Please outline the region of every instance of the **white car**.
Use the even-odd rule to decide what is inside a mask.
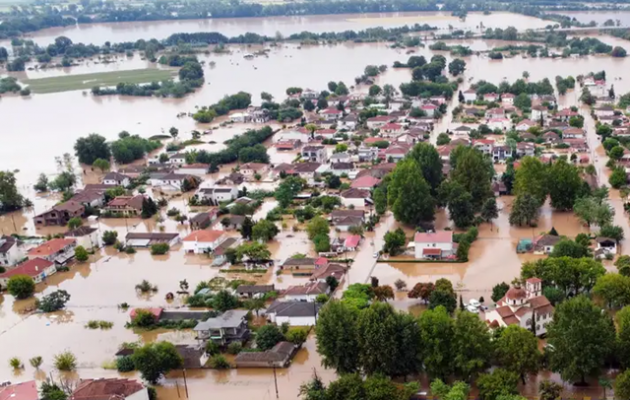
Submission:
[[[467,311],[472,312],[470,313],[475,313],[475,314],[479,313],[479,308],[471,305],[467,305],[469,306],[466,306]]]
[[[474,299],[470,299],[469,301],[469,305],[473,307],[479,307],[481,304],[478,300]]]

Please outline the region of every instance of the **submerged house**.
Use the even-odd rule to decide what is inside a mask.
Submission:
[[[250,332],[247,323],[246,316],[249,311],[243,310],[229,310],[217,317],[207,319],[206,321],[200,322],[192,329],[197,335],[197,340],[204,341],[211,340],[220,345],[226,345],[232,342],[243,342],[247,340]]]

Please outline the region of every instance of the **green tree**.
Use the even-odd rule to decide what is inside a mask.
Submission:
[[[616,313],[615,317],[617,324],[617,331],[616,346],[617,358],[626,369],[630,364],[630,307],[626,306]]]
[[[529,108],[531,108],[532,104],[531,100],[527,93],[520,93],[519,95],[515,97],[514,102],[514,106],[522,110]]]
[[[14,173],[7,171],[0,171],[0,214],[7,212],[14,211],[21,208],[27,204],[24,198],[17,189],[16,180]]]
[[[35,288],[35,284],[33,280],[30,276],[24,275],[14,275],[9,278],[7,285],[7,291],[13,296],[18,299],[25,299],[32,296]]]
[[[624,229],[620,226],[607,224],[600,227],[599,236],[607,237],[615,240],[618,245],[624,238]]]
[[[375,207],[375,212],[376,210],[377,214],[382,215],[387,211],[387,195],[386,195],[384,190],[379,187],[378,187],[374,190],[373,194],[373,198]]]
[[[439,306],[421,314],[419,321],[421,336],[421,340],[423,347],[422,355],[426,370],[430,377],[443,379],[454,372],[456,363],[455,358],[456,355],[454,346],[456,334],[455,331],[455,324],[444,307]]]
[[[321,379],[317,375],[314,371],[313,378],[308,382],[300,385],[299,396],[304,400],[327,400],[326,389]]]
[[[395,231],[389,231],[385,234],[384,239],[385,243],[383,249],[384,252],[394,256],[400,253],[400,251],[404,246],[406,242],[406,237],[404,232],[400,227]]]
[[[300,178],[291,176],[284,179],[282,183],[278,187],[275,192],[275,198],[279,203],[280,207],[286,208],[290,205],[295,195],[297,195],[302,189],[304,185],[304,181]]]
[[[381,373],[388,375],[405,375],[419,371],[422,364],[419,356],[420,348],[420,336],[418,327],[412,316],[397,313],[389,303],[374,302],[370,307],[362,311],[357,320],[357,339],[359,347],[359,358],[363,371],[368,374]]]
[[[484,370],[489,363],[492,355],[492,346],[490,334],[486,323],[476,315],[467,311],[457,312],[454,326],[455,330],[453,346],[455,372],[461,377],[467,381],[474,377],[479,372]]]
[[[475,214],[472,195],[468,192],[466,190],[463,186],[456,182],[447,183],[449,187],[448,204],[449,216],[458,228],[464,228],[470,226],[474,220]]]
[[[500,400],[501,396],[518,395],[518,389],[517,387],[519,378],[518,374],[501,368],[497,368],[490,373],[480,375],[477,381],[477,385],[479,392],[479,398],[482,400]]]
[[[313,242],[315,246],[315,251],[318,253],[325,252],[329,252],[330,250],[330,238],[328,234],[319,234],[313,238]]]
[[[239,230],[243,239],[247,240],[251,240],[252,236],[252,232],[254,224],[251,218],[246,216],[243,221]]]
[[[464,60],[460,59],[455,59],[449,63],[448,66],[449,73],[454,76],[460,75],[461,74],[465,71],[466,67],[466,63]]]
[[[42,384],[40,388],[40,400],[67,400],[68,396],[58,385],[49,379],[46,379]]]
[[[183,360],[172,343],[162,342],[145,344],[144,346],[135,349],[132,357],[135,367],[141,374],[142,378],[154,385],[163,376],[171,370],[180,368],[183,364]]]
[[[540,382],[539,389],[540,400],[557,400],[560,396],[562,392],[562,386],[558,383],[547,380]]]
[[[505,282],[501,282],[493,287],[492,292],[491,298],[494,302],[498,302],[501,298],[503,298],[509,289],[509,285]]]
[[[70,295],[67,291],[63,290],[57,290],[45,296],[40,300],[36,303],[39,310],[43,312],[52,312],[60,310],[64,308],[66,303],[70,300]]]
[[[453,160],[455,163],[454,169],[451,174],[452,181],[462,186],[472,197],[472,204],[475,211],[479,211],[486,199],[493,196],[491,185],[492,178],[494,171],[491,164],[478,149],[459,146],[456,150],[454,155],[452,154]]]
[[[351,374],[346,374],[342,375],[335,381],[331,382],[326,392],[326,400],[362,400],[366,397],[363,380],[356,372]]]
[[[41,173],[39,177],[37,183],[32,187],[36,190],[35,191],[39,193],[48,191],[48,187],[49,183],[48,179],[45,174]]]
[[[431,192],[434,197],[437,193],[437,191],[440,186],[443,179],[443,163],[440,156],[435,147],[427,143],[421,142],[414,146],[408,156],[416,160],[422,171],[422,175],[431,188]]]
[[[102,240],[104,245],[112,245],[116,243],[118,235],[118,231],[105,231],[103,234]]]
[[[232,309],[237,308],[239,305],[238,298],[229,292],[225,290],[220,290],[212,299],[212,307],[217,310],[223,312]]]
[[[548,193],[548,177],[548,171],[546,165],[541,162],[538,158],[526,156],[521,161],[520,166],[516,173],[514,185],[514,195],[521,196],[528,194],[534,197],[537,202],[539,207],[544,203]]]
[[[77,246],[75,249],[75,256],[76,260],[80,262],[84,262],[88,260],[89,258],[89,254],[86,249],[82,246]]]
[[[109,160],[111,156],[111,153],[105,137],[97,134],[91,134],[86,137],[78,138],[74,146],[75,153],[80,162],[84,164],[91,165],[98,159]]]
[[[145,197],[142,202],[141,217],[144,219],[150,218],[158,212],[158,208],[153,199]]]
[[[108,171],[110,168],[110,162],[104,159],[98,158],[93,162],[92,166],[99,169],[102,172]]]
[[[630,399],[630,369],[628,369],[618,375],[615,380],[614,385],[615,395],[615,399]]]
[[[439,306],[441,306],[445,308],[449,314],[452,314],[455,310],[457,306],[457,297],[454,290],[451,282],[447,279],[441,278],[436,281],[435,288],[431,293],[429,297],[429,308],[433,309]]]
[[[534,196],[528,193],[526,193],[516,197],[516,199],[513,203],[509,218],[510,225],[514,225],[523,226],[521,225],[535,226],[538,216],[540,204]]]
[[[277,325],[269,324],[261,327],[256,333],[256,342],[257,348],[261,349],[262,351],[269,350],[275,346],[278,343],[284,340],[284,337]]]
[[[371,85],[369,89],[369,96],[374,97],[380,94],[382,91],[381,87],[377,85]]]
[[[568,163],[563,159],[558,159],[549,169],[548,175],[549,179],[548,185],[552,208],[553,207],[558,210],[569,210],[573,208],[574,203],[582,188],[582,181],[578,168]]]
[[[359,356],[358,343],[356,339],[357,335],[357,328],[358,310],[341,301],[335,300],[331,300],[322,308],[318,318],[315,330],[317,338],[317,351],[322,357],[322,364],[328,368],[334,368],[339,374],[350,373],[357,371],[359,367]]]
[[[535,335],[531,331],[515,325],[510,325],[502,331],[495,345],[496,357],[501,366],[507,370],[519,374],[524,385],[525,383],[525,376],[529,373],[536,373],[538,370],[541,356],[538,350],[538,341]]]
[[[274,222],[264,219],[259,221],[253,226],[252,231],[252,239],[255,240],[269,241],[273,239],[279,233],[279,229]]]
[[[610,317],[583,295],[579,295],[559,304],[554,313],[553,322],[549,325],[547,334],[548,342],[554,348],[550,358],[552,370],[559,373],[564,381],[575,381],[579,379],[583,385],[586,381],[586,376],[596,376],[613,349],[615,338],[614,326]]]
[[[620,308],[630,304],[630,277],[615,273],[608,273],[598,278],[597,282],[593,288],[593,293],[595,294],[606,302],[609,308]]]
[[[397,220],[407,224],[417,225],[423,221],[429,221],[433,220],[435,211],[435,203],[431,193],[431,188],[422,177],[422,171],[417,162],[412,157],[399,162],[393,172],[388,188],[388,204],[393,212],[396,219]]]
[[[316,236],[321,235],[328,235],[330,228],[327,220],[322,217],[318,216],[309,221],[306,228],[308,235],[309,239],[313,240]]]
[[[593,197],[583,197],[576,200],[573,209],[576,216],[589,227],[594,223],[598,224],[600,227],[611,223],[615,212],[612,209],[607,203]]]
[[[174,127],[171,127],[169,130],[170,135],[175,139],[178,135],[178,129]]]
[[[490,222],[494,219],[498,218],[498,210],[495,197],[491,197],[486,200],[483,204],[481,211],[481,216],[485,222]]]
[[[588,256],[591,250],[588,247],[566,238],[562,238],[555,246],[550,254],[550,257],[563,257],[580,258]]]
[[[621,167],[615,167],[612,172],[609,178],[609,183],[613,188],[618,189],[627,184],[627,179],[625,171],[625,169]]]
[[[72,217],[68,222],[68,228],[71,230],[75,229],[81,226],[83,223],[82,219],[79,217]]]
[[[619,274],[626,276],[630,276],[630,256],[628,255],[622,255],[615,261],[614,265],[617,267]]]

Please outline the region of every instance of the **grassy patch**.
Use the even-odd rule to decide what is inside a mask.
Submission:
[[[120,82],[140,84],[166,80],[171,78],[175,72],[150,68],[148,69],[143,69],[123,71],[116,71],[88,74],[74,75],[24,80],[23,83],[29,86],[32,92],[37,94],[61,92],[86,89],[90,89],[95,86],[108,87],[115,86]]]

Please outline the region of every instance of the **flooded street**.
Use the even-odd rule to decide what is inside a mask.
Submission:
[[[60,201],[60,195],[36,195],[31,187],[40,173],[57,173],[54,157],[72,151],[76,139],[94,131],[113,141],[122,130],[145,137],[162,134],[176,126],[181,140],[189,139],[191,130],[203,131],[218,124],[199,124],[189,117],[176,117],[242,90],[251,93],[254,104],[260,104],[260,92],[265,91],[282,101],[289,86],[323,90],[329,81],[343,81],[351,86],[367,65],[404,62],[411,56],[403,49],[392,49],[386,43],[303,46],[285,43],[269,52],[269,56],[246,60],[242,56],[252,48],[231,46],[232,54],[200,54],[206,81],[203,87],[183,99],[137,98],[120,96],[96,97],[80,91],[28,96],[3,96],[0,100],[0,119],[3,123],[0,135],[6,144],[0,147],[0,170],[15,170],[21,191],[35,203],[31,209],[0,216],[0,233],[42,236],[66,232],[66,227],[34,228],[33,217]],[[77,375],[82,378],[119,376],[115,370],[104,369],[123,342],[167,340],[180,345],[195,342],[192,330],[135,332],[125,328],[130,312],[119,307],[122,302],[134,307],[184,307],[183,294],[166,301],[166,293],[177,293],[180,281],[186,278],[192,292],[199,283],[217,277],[251,280],[259,284],[273,284],[280,290],[309,281],[305,278],[269,270],[265,274],[225,273],[211,266],[213,260],[203,255],[186,255],[179,244],[166,255],[153,257],[146,248],[128,256],[110,248],[102,248],[85,263],[72,264],[70,271],[57,273],[35,288],[38,297],[62,288],[72,295],[64,311],[47,314],[33,314],[34,298],[17,301],[11,296],[0,294],[0,348],[4,349],[0,365],[0,380],[41,379],[53,371],[53,357],[64,350],[72,351],[78,359]],[[498,199],[499,217],[491,224],[481,224],[478,239],[471,246],[468,263],[377,263],[373,253],[382,249],[386,232],[400,227],[389,211],[371,233],[367,231],[358,251],[342,255],[354,261],[341,286],[368,282],[373,275],[383,284],[392,285],[400,278],[410,286],[447,277],[466,301],[483,296],[489,300],[493,285],[518,277],[522,263],[543,257],[515,252],[519,239],[532,238],[553,228],[561,235],[572,236],[588,231],[572,213],[554,212],[548,203],[543,206],[536,228],[511,227],[508,218],[514,197],[504,195]],[[61,34],[78,41],[95,43],[129,41],[152,37],[163,38],[175,32],[217,31],[230,36],[249,32],[287,35],[305,30],[320,32],[419,23],[434,25],[445,31],[450,27],[476,30],[481,21],[487,27],[542,28],[550,22],[509,13],[470,14],[464,22],[445,13],[400,13],[384,14],[173,21],[90,25],[47,30],[31,34],[36,43],[47,44]],[[598,56],[560,59],[515,57],[491,61],[483,54],[464,58],[467,64],[460,90],[479,80],[512,82],[528,71],[531,81],[605,70],[618,95],[630,91],[630,59]],[[206,399],[209,393],[217,399],[241,398],[276,399],[273,370],[267,369],[234,369],[227,371],[203,370],[187,371],[189,399]],[[114,229],[122,239],[129,232],[156,232],[179,233],[181,238],[190,233],[190,227],[166,216],[166,210],[176,206],[186,217],[210,208],[189,208],[189,195],[167,196],[170,204],[160,211],[161,220],[136,218],[104,219],[90,223],[101,233]],[[326,382],[336,378],[334,371],[325,370],[316,351],[316,339],[312,333],[289,368],[276,371],[280,399],[296,399],[300,384],[309,379],[315,369]],[[278,236],[268,244],[272,259],[278,263],[299,252],[313,258],[317,255],[304,227],[292,216],[284,216]],[[137,54],[106,63],[91,61],[73,68],[14,73],[20,79],[155,67]],[[226,147],[224,142],[256,125],[218,127],[200,138],[204,143],[187,148],[216,152]],[[594,130],[594,121],[583,107],[591,154],[602,184],[608,185],[605,155]],[[182,372],[173,372],[159,389],[160,400],[185,399]],[[389,69],[375,79],[375,84],[399,86],[411,79],[410,69]],[[615,224],[623,226],[626,238],[630,238],[630,227],[618,191],[611,190],[609,202],[615,210]],[[6,361],[14,355],[25,361],[37,355],[44,358],[41,372],[29,367],[16,373]],[[481,52],[515,42],[474,39],[455,42]],[[393,304],[398,309],[418,314],[426,307],[398,292]],[[294,161],[298,151],[280,152],[267,143],[272,164]],[[559,376],[543,374],[531,378],[522,391],[524,395],[536,396],[538,382],[547,378],[560,382]],[[430,141],[435,144],[438,133],[457,127],[450,112],[437,124]],[[279,204],[269,197],[253,215],[254,220],[262,219]],[[599,396],[599,387],[577,388],[565,384],[566,394]],[[559,98],[560,107],[578,106],[579,87]],[[217,173],[203,176],[208,186],[229,173],[236,164],[227,164]],[[114,323],[110,330],[92,330],[84,328],[88,320],[102,320]],[[274,190],[278,182],[264,181],[246,184],[248,190]],[[158,291],[143,296],[134,287],[146,278]],[[598,13],[597,17],[619,19],[630,25],[630,13]],[[444,55],[449,62],[454,58],[446,52],[432,51],[427,47],[417,49],[414,55]],[[444,210],[436,215],[436,229],[451,227]],[[603,43],[630,48],[630,42],[602,35]],[[100,182],[102,174],[86,171],[84,182]],[[240,232],[229,230],[227,236],[240,238]],[[588,21],[590,13],[572,13]],[[414,230],[405,226],[406,237],[413,237]],[[164,194],[147,190],[156,199]],[[630,250],[628,243],[623,243],[623,254]],[[214,229],[223,229],[220,222],[214,221]],[[347,236],[333,231],[330,236]],[[365,93],[367,85],[357,89]]]

